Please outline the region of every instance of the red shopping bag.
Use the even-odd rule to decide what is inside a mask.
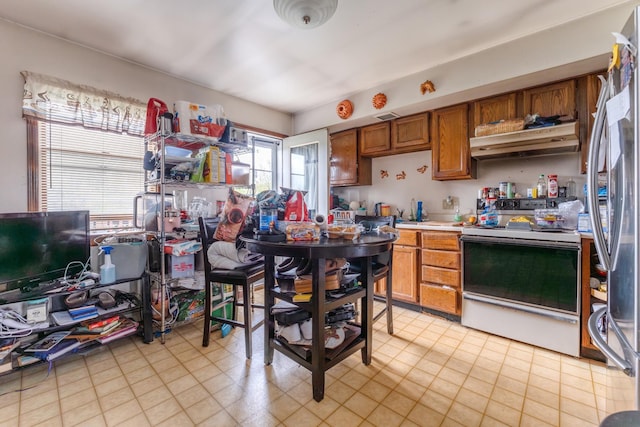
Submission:
[[[162,101],[158,99],[154,98],[150,98],[148,102],[145,126],[145,135],[153,134],[158,131],[158,118],[169,111],[167,105]]]

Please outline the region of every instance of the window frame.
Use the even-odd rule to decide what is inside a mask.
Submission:
[[[41,201],[43,190],[42,186],[48,172],[44,171],[41,165],[40,127],[43,122],[49,125],[67,126],[72,129],[75,126],[61,123],[42,121],[30,116],[26,116],[27,136],[27,164],[28,162],[27,181],[28,192],[27,199],[27,209],[30,211],[40,211],[47,208],[42,206]],[[91,214],[90,218],[91,232],[113,231],[116,230],[121,231],[135,229],[133,206],[135,194],[131,196],[131,211],[118,214]],[[99,132],[105,132],[99,129],[81,127],[82,131]],[[144,182],[144,172],[141,159],[139,171]],[[144,138],[140,135],[140,148],[144,150]],[[144,183],[143,181],[137,193],[144,191]],[[139,137],[136,135],[129,135],[133,137]],[[85,207],[90,210],[90,206]]]

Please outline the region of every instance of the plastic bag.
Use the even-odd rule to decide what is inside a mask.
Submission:
[[[307,221],[309,220],[307,208],[306,204],[304,200],[304,194],[300,191],[295,191],[295,193],[290,197],[286,203],[285,210],[285,221]]]
[[[578,223],[578,215],[584,211],[584,207],[583,203],[579,200],[575,200],[573,201],[564,202],[558,204],[558,209],[560,216],[564,219],[564,223],[561,228],[576,230]]]
[[[166,104],[161,100],[155,98],[151,98],[148,100],[144,135],[148,135],[156,133],[158,130],[158,118],[164,114],[168,112],[168,108]]]
[[[228,197],[223,208],[222,217],[216,229],[214,236],[215,240],[221,240],[229,242],[235,242],[237,235],[241,233],[245,223],[245,219],[249,211],[251,204],[254,200],[252,197],[246,196],[239,193],[230,188]]]

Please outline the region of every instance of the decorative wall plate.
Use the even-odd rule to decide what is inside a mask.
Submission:
[[[429,80],[427,80],[421,84],[420,87],[421,92],[423,95],[427,92],[431,93],[435,91],[435,87],[433,83]]]
[[[377,94],[373,96],[372,101],[374,108],[379,109],[383,108],[386,104],[387,102],[387,98],[385,94],[381,93],[377,93]]]
[[[352,115],[353,111],[353,104],[348,100],[344,100],[339,103],[338,104],[336,108],[337,115],[342,119],[346,119],[350,117]]]

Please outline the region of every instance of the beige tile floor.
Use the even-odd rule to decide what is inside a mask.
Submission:
[[[49,374],[44,366],[30,368],[0,378],[0,425],[5,426],[116,426],[206,426],[537,426],[597,426],[604,415],[604,367],[602,363],[570,357],[486,334],[437,317],[396,307],[394,314],[395,335],[387,335],[384,319],[374,325],[373,361],[370,366],[363,366],[358,352],[327,372],[325,398],[319,403],[312,399],[310,372],[276,352],[272,366],[263,365],[262,328],[254,334],[254,354],[251,362],[244,358],[243,330],[237,329],[223,339],[216,330],[208,349],[201,346],[201,322],[184,325],[167,334],[164,346],[158,339],[148,345],[135,338],[123,339],[87,356],[72,356],[57,362]]]

